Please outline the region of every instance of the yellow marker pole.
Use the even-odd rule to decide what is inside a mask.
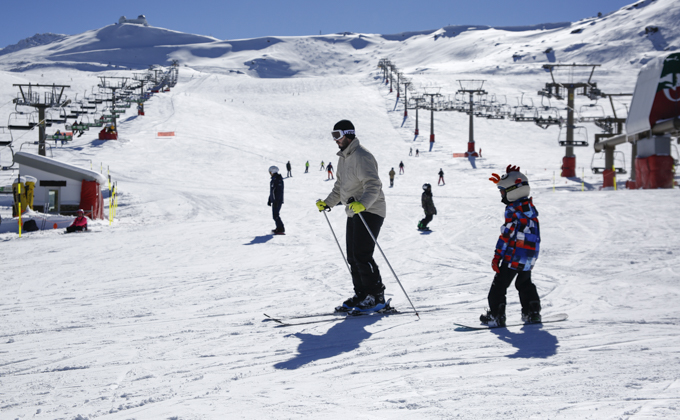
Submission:
[[[555,191],[555,171],[553,171],[553,191]]]
[[[112,204],[112,199],[111,188],[110,175],[108,167],[107,168],[109,196],[109,222],[110,226],[112,224],[113,216],[112,209],[113,211]]]
[[[612,167],[613,173],[613,183],[614,189],[615,191],[617,190],[617,186],[616,175],[614,164]]]
[[[584,190],[584,184],[585,170],[586,169],[582,168],[582,193]]]
[[[22,220],[21,213],[22,215],[21,202],[21,182],[19,178],[18,189],[18,195],[19,199],[18,208],[18,229],[19,237],[21,237],[22,231]]]

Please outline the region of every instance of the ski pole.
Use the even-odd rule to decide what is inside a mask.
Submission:
[[[393,274],[397,282],[401,288],[410,304],[414,310],[416,316],[420,319],[418,312],[404,288],[398,277],[392,267],[387,258],[368,225],[363,217],[362,213],[355,213],[358,214],[364,225],[374,242],[378,248]],[[348,199],[348,204],[356,200],[352,197]]]
[[[326,211],[323,211],[325,217],[327,221],[331,231],[334,237],[340,251],[343,257],[343,261],[345,262],[349,272],[351,276],[352,274],[351,269],[343,252],[336,235],[335,234],[331,224],[326,214]],[[332,209],[328,208],[328,212]]]

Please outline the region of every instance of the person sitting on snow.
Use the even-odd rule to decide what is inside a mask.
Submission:
[[[84,210],[79,209],[77,213],[77,217],[70,226],[66,228],[66,233],[70,233],[78,231],[78,232],[83,231],[87,231],[87,219],[84,215]]]

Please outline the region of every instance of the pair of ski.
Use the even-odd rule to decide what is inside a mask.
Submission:
[[[280,326],[290,326],[329,322],[335,322],[347,319],[351,319],[362,318],[368,316],[382,316],[408,314],[414,314],[414,311],[408,311],[402,312],[390,306],[390,298],[385,303],[368,310],[351,309],[347,311],[342,311],[336,310],[335,312],[308,314],[284,317],[277,317],[264,314],[267,320],[276,322]]]

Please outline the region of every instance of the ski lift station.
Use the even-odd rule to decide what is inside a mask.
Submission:
[[[80,207],[93,219],[103,219],[103,198],[102,190],[107,184],[107,179],[100,173],[62,162],[46,157],[24,152],[16,152],[13,160],[20,165],[20,177],[32,177],[36,179],[35,183],[33,201],[33,210],[45,213],[74,215]]]
[[[633,149],[631,178],[627,183],[628,188],[672,188],[676,162],[671,153],[672,138],[680,135],[680,84],[680,52],[650,60],[640,71],[631,103],[631,107],[626,123],[626,133],[621,134],[599,142],[595,144],[595,152],[605,152],[604,186],[611,186],[615,171],[615,146],[628,142],[632,143]]]

